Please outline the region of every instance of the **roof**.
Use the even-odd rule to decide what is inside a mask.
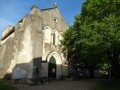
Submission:
[[[32,8],[37,8],[43,11],[46,10],[54,9],[57,8],[57,4],[55,3],[54,3],[52,8],[49,8],[41,9],[38,7],[34,5],[35,6],[32,6],[30,10],[34,9]]]
[[[10,34],[14,32],[15,28],[14,26],[6,35],[5,33],[5,36],[0,39],[3,40],[9,36]]]

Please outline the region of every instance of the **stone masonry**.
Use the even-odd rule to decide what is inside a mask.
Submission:
[[[53,4],[55,5],[51,8],[43,9],[37,8],[39,7],[33,6],[31,9],[31,14],[28,14],[23,17],[15,26],[8,26],[4,31],[2,35],[2,37],[0,41],[0,78],[2,78],[6,75],[9,74],[11,75],[11,79],[36,79],[41,77],[54,78],[58,79],[62,76],[67,76],[68,72],[68,69],[67,62],[65,54],[63,54],[62,49],[63,45],[62,47],[60,40],[62,40],[62,35],[67,28],[68,30],[68,25],[65,21],[58,8],[56,4]],[[54,60],[54,64],[53,62]]]

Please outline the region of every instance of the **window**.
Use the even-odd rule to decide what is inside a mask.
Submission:
[[[57,20],[58,21],[56,17],[55,16],[54,20],[57,24]]]
[[[61,45],[61,42],[60,41],[63,40],[62,34],[64,33],[60,32],[59,35],[59,39],[58,37],[59,40],[59,45]]]
[[[53,33],[53,45],[55,45],[55,33]]]
[[[51,36],[52,32],[51,28],[46,28],[45,30],[44,41],[45,43],[49,43],[50,45],[51,40]]]
[[[53,45],[57,46],[58,44],[58,35],[59,37],[58,32],[55,28],[53,35]]]

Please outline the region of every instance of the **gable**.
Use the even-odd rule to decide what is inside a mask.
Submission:
[[[68,29],[68,25],[66,21],[65,21],[58,8],[56,7],[45,9],[40,9],[36,7],[33,7],[31,13],[32,11],[32,14],[38,15],[43,18],[43,24],[44,26],[42,27],[49,26],[53,29],[57,29],[59,32],[63,32]]]

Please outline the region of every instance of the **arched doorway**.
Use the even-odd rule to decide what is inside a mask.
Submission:
[[[48,78],[52,78],[55,79],[53,78],[59,79],[60,79],[60,78],[62,74],[62,69],[61,64],[62,66],[62,61],[60,55],[56,52],[52,52],[48,55],[47,59],[48,63]],[[56,69],[53,69],[53,71],[55,71],[53,75],[54,76],[49,76],[52,74],[52,68],[51,70],[52,67]],[[53,64],[50,64],[51,61]]]
[[[54,57],[52,56],[49,61],[48,64],[48,78],[51,79],[56,79],[56,61]]]

